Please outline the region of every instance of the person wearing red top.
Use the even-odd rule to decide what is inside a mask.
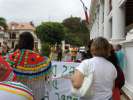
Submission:
[[[5,61],[2,57],[1,55],[0,58],[0,81],[16,81],[16,76],[13,71],[12,67],[10,66],[8,62]]]

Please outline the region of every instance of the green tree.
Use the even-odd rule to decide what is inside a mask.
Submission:
[[[4,29],[6,31],[8,27],[7,28],[7,24],[5,18],[1,17],[0,18],[0,27],[1,25]]]
[[[85,20],[81,20],[81,18],[79,17],[71,17],[64,19],[62,23],[67,29],[68,27],[68,30],[72,33],[80,33],[78,32],[88,33],[88,28],[87,28]]]
[[[49,43],[42,43],[41,54],[44,56],[49,56],[50,52],[50,47]]]
[[[85,20],[81,20],[81,18],[77,17],[70,17],[65,19],[64,19],[62,23],[67,29],[68,30],[66,34],[66,39],[65,37],[66,42],[71,44],[74,45],[80,46],[83,45],[87,45],[87,43],[89,40],[89,31]]]
[[[37,36],[39,37],[42,42],[47,42],[51,44],[59,43],[64,39],[65,33],[65,28],[61,23],[55,22],[43,22],[41,25],[37,26],[36,31]]]

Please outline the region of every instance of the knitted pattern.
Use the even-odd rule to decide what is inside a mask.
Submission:
[[[33,100],[33,98],[32,91],[24,85],[20,83],[5,81],[1,82],[0,83],[0,96],[1,100]]]
[[[0,56],[0,81],[15,81],[16,80],[16,76],[13,72],[13,70],[9,64],[1,57],[3,56]]]
[[[17,79],[20,79],[22,81],[28,81],[37,80],[43,78],[48,75],[49,75],[49,74],[51,70],[50,70],[51,68],[50,59],[49,59],[46,57],[41,56],[37,53],[33,51],[29,50],[21,49],[23,50],[17,50],[13,53],[8,55],[8,57],[6,57],[6,61],[10,63],[9,64],[13,67],[13,69],[17,76]]]

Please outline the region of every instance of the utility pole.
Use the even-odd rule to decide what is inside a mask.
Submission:
[[[86,23],[89,24],[89,19],[87,11],[88,9],[85,5],[83,1],[81,0],[80,0],[83,6],[84,11],[86,19]]]

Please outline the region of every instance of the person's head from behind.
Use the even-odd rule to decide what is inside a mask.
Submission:
[[[110,48],[109,42],[104,38],[103,37],[99,37],[95,39],[94,39],[91,46],[91,54],[94,56],[102,57],[107,58],[109,56]]]
[[[91,39],[88,43],[88,49],[90,50],[92,42],[93,42],[93,39]]]
[[[122,46],[119,44],[115,45],[114,46],[114,50],[117,51],[121,50]]]
[[[109,56],[113,54],[114,52],[115,54],[115,52],[114,48],[112,44],[110,44],[110,49]]]
[[[20,33],[18,45],[18,49],[26,49],[33,50],[34,46],[34,38],[30,32],[23,32],[21,35]]]

